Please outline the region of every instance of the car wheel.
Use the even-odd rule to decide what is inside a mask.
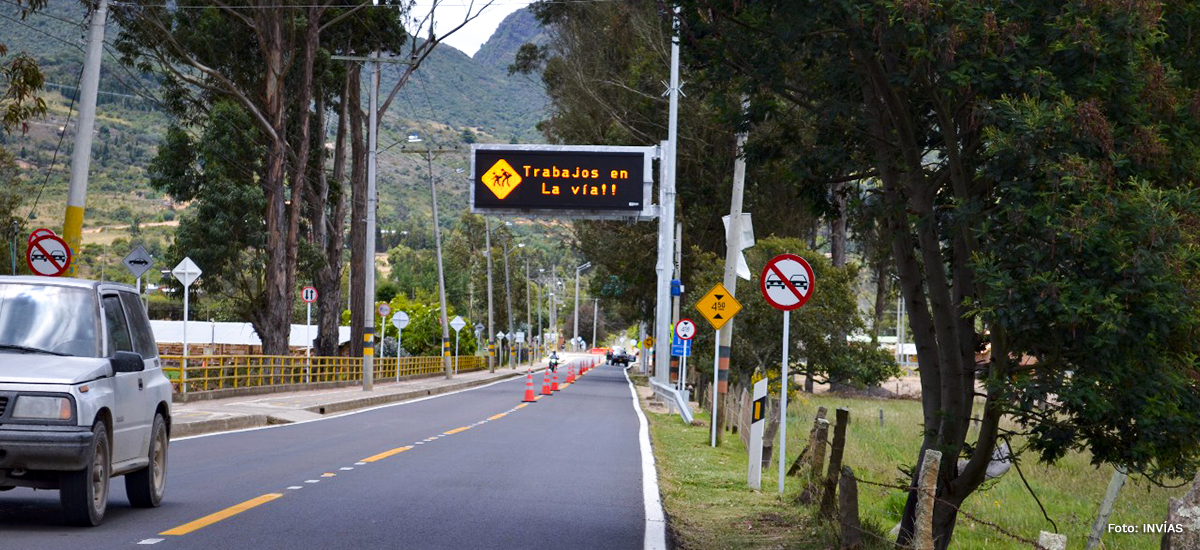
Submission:
[[[126,475],[125,480],[126,493],[132,506],[142,508],[150,508],[159,506],[165,493],[168,451],[168,440],[165,422],[161,414],[156,414],[153,422],[149,452],[149,464],[144,468]]]
[[[98,421],[93,427],[93,442],[88,463],[83,470],[64,473],[60,480],[60,501],[66,521],[69,525],[86,526],[95,526],[101,523],[106,513],[111,472],[111,455],[107,430],[104,423]]]

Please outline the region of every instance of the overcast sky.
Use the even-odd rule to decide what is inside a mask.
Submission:
[[[494,0],[479,16],[447,38],[444,43],[473,56],[480,47],[492,34],[504,18],[513,12],[530,4],[532,0]],[[438,34],[446,32],[463,21],[468,6],[472,6],[471,13],[479,12],[481,6],[487,4],[487,0],[439,0],[436,14]],[[433,0],[418,0],[413,14],[419,17],[424,16],[433,4]],[[427,32],[423,29],[420,36],[426,36]]]

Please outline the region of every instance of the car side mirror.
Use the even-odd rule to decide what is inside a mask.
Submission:
[[[124,351],[118,351],[111,360],[111,364],[114,372],[118,373],[137,372],[142,372],[145,368],[144,360],[140,354],[134,352]]]

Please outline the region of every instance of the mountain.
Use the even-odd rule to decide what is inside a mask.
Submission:
[[[473,58],[478,63],[500,69],[506,73],[509,65],[514,61],[516,53],[523,44],[530,43],[541,46],[548,43],[549,37],[534,16],[529,8],[523,8],[512,13],[504,19],[487,42],[483,44]]]
[[[548,102],[539,82],[523,75],[507,76],[507,64],[522,42],[544,40],[528,10],[520,10],[506,18],[475,59],[443,43],[435,49],[396,98],[380,125],[380,224],[429,216],[428,167],[423,156],[403,153],[403,145],[384,152],[383,148],[402,142],[409,131],[419,131],[427,140],[419,146],[458,147],[464,152],[436,155],[432,167],[439,184],[442,219],[453,220],[467,207],[466,176],[456,171],[469,169],[466,141],[541,143],[536,127]],[[46,118],[31,122],[28,135],[0,135],[0,144],[17,155],[25,180],[36,183],[39,191],[29,205],[31,227],[60,227],[64,209],[76,110],[73,100],[82,63],[86,15],[79,2],[59,0],[22,20],[12,2],[0,3],[0,43],[7,44],[10,56],[23,51],[37,59],[48,77],[45,98],[50,109]],[[119,65],[110,46],[104,55],[85,226],[171,221],[180,207],[147,186],[145,171],[170,120],[151,97],[159,94],[154,78]],[[388,92],[397,77],[398,68],[384,66],[382,88]],[[110,44],[120,29],[110,24],[106,34]]]

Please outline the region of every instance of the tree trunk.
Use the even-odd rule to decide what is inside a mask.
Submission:
[[[887,301],[887,288],[888,290],[886,266],[885,261],[880,261],[876,263],[874,271],[876,287],[875,291],[875,300],[872,323],[871,343],[873,347],[878,346],[878,339],[883,319],[885,308]]]
[[[324,248],[324,262],[316,275],[316,286],[318,290],[318,336],[314,346],[318,356],[337,356],[340,339],[339,329],[342,309],[341,280],[344,238],[343,228],[345,219],[346,197],[343,182],[345,171],[345,144],[347,125],[348,101],[352,72],[348,70],[340,97],[340,108],[335,143],[331,187],[324,176],[324,146],[320,147],[318,154],[322,159],[318,164],[320,192],[316,194],[324,198],[324,202],[313,212],[319,212],[318,220],[314,223],[322,238],[314,240]],[[318,112],[323,117],[323,101]],[[323,122],[320,126],[324,137]]]
[[[362,268],[367,265],[363,256],[366,234],[367,199],[366,194],[367,149],[364,139],[363,125],[365,120],[361,104],[360,68],[352,64],[350,70],[355,76],[349,87],[350,92],[348,101],[351,136],[351,193],[352,197],[350,235],[351,257],[350,266],[351,356],[358,357],[362,356],[365,318],[364,313],[366,309],[363,291],[365,284],[365,272]]]

